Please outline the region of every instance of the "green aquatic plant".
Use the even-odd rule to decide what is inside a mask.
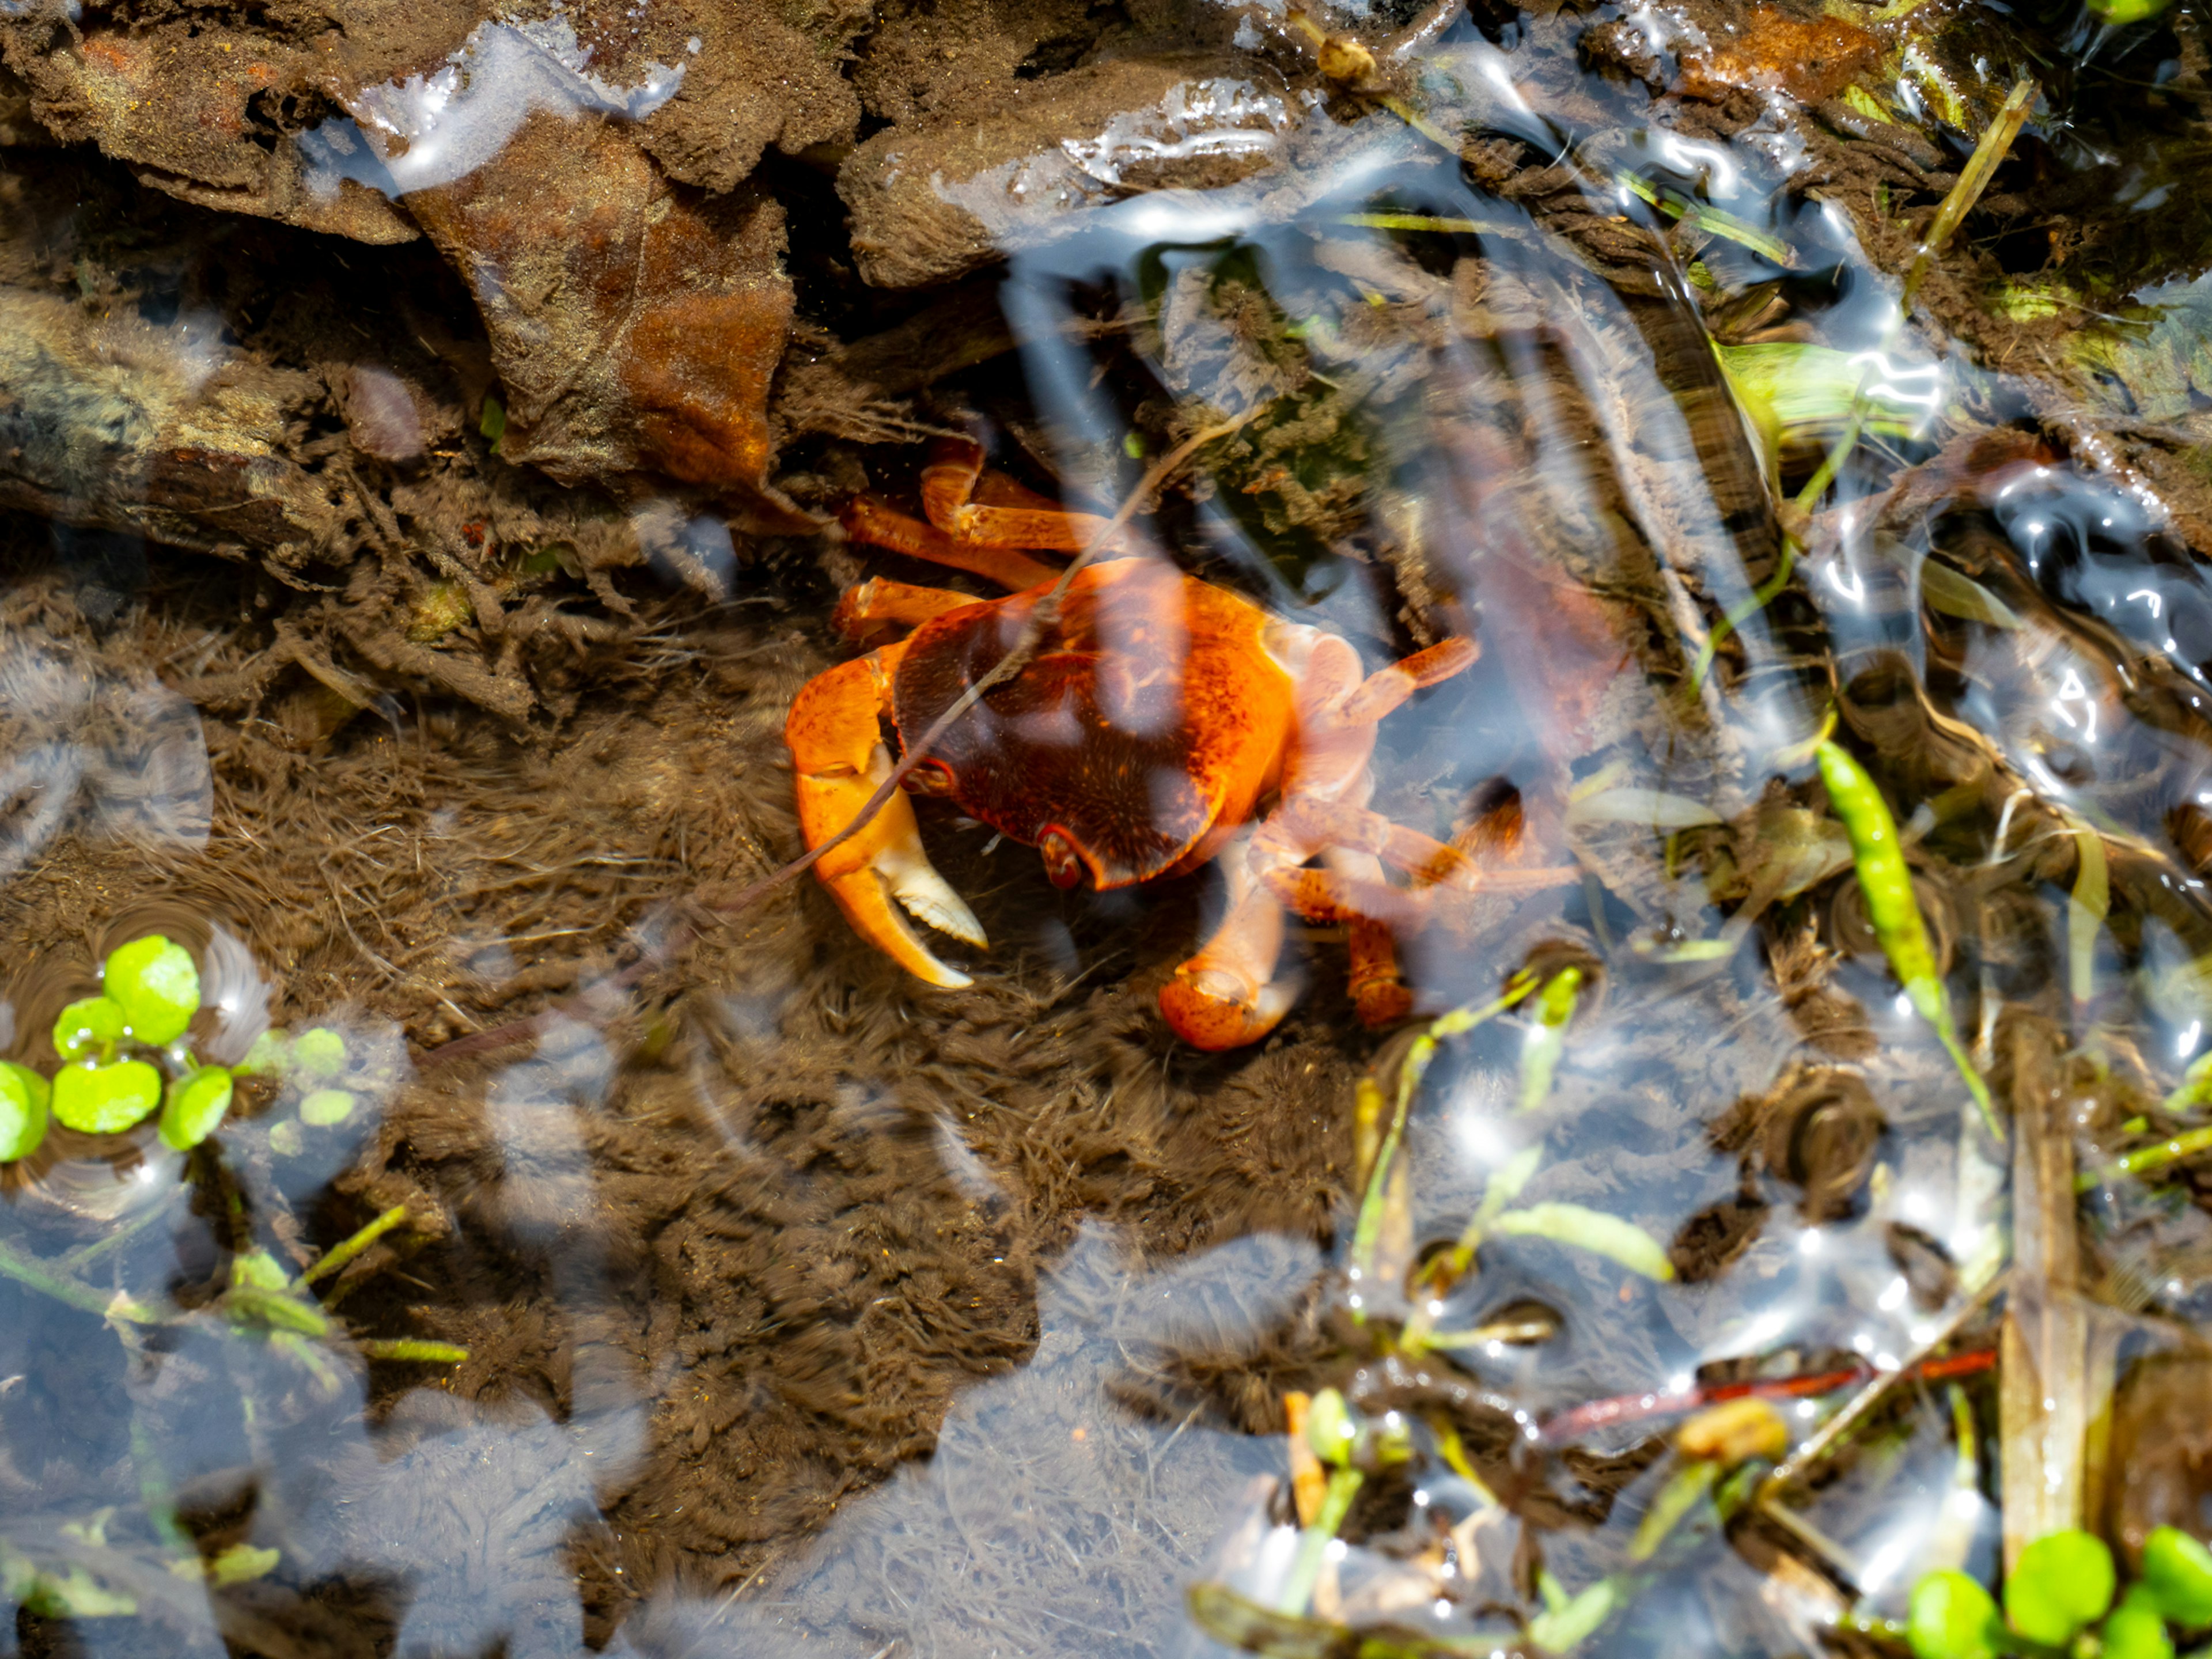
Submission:
[[[218,1126],[229,1108],[234,1093],[232,1074],[221,1066],[206,1066],[170,1085],[158,1130],[164,1142],[177,1150],[185,1150],[204,1141]]]
[[[159,934],[149,934],[115,949],[106,959],[104,981],[106,995],[123,1011],[130,1034],[136,1041],[159,1048],[182,1036],[201,1005],[200,981],[196,963],[189,951]]]
[[[1893,816],[1876,785],[1849,751],[1830,739],[1820,744],[1816,757],[1832,809],[1850,836],[1857,877],[1870,924],[1911,1005],[1934,1030],[1955,1064],[1992,1137],[2004,1139],[1986,1084],[1964,1050],[1902,851]]]
[[[1534,1000],[1534,1018],[1527,1031],[1522,1056],[1518,1110],[1527,1113],[1542,1105],[1550,1095],[1558,1064],[1564,1054],[1567,1026],[1571,1021],[1583,978],[1581,969],[1571,966],[1551,976]]]
[[[2101,1539],[2075,1528],[2051,1533],[2027,1545],[2004,1583],[2001,1602],[1972,1576],[1952,1569],[1924,1573],[1912,1589],[1905,1633],[1916,1659],[1990,1659],[1999,1654],[2037,1657],[2066,1652],[2079,1659],[2172,1659],[2175,1649],[2170,1626],[2188,1632],[2212,1624],[2212,1552],[2190,1534],[2166,1525],[2153,1531],[2142,1549],[2142,1576],[2113,1606],[2119,1579],[2112,1553]]]
[[[64,1064],[49,1080],[17,1062],[8,1062],[0,1087],[0,1164],[27,1157],[41,1145],[49,1119],[81,1133],[111,1134],[126,1132],[161,1109],[162,1139],[179,1151],[197,1145],[216,1129],[233,1097],[228,1071],[167,1050],[184,1036],[202,1004],[199,973],[191,951],[160,933],[143,935],[111,951],[102,969],[103,994],[70,1002],[58,1015],[50,1035]],[[164,1089],[165,1067],[174,1079]]]
[[[104,995],[71,1002],[58,1015],[51,1033],[56,1051],[67,1060],[111,1051],[126,1036],[127,1018],[120,1006]]]
[[[69,1128],[85,1133],[113,1134],[130,1129],[161,1107],[162,1094],[161,1076],[153,1065],[137,1060],[118,1060],[106,1064],[88,1060],[64,1065],[53,1079],[52,1109],[55,1119]]]
[[[52,1090],[47,1079],[27,1067],[13,1062],[0,1062],[0,1163],[12,1162],[27,1155],[40,1145],[46,1131]]]

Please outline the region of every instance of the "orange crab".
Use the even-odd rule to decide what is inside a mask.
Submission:
[[[1164,1015],[1181,1037],[1202,1049],[1230,1049],[1262,1038],[1291,1007],[1296,987],[1277,974],[1285,901],[1306,914],[1351,921],[1352,994],[1364,1020],[1381,1024],[1411,1010],[1387,926],[1346,908],[1346,895],[1386,893],[1382,864],[1412,872],[1417,883],[1451,882],[1468,866],[1461,853],[1367,809],[1377,721],[1414,692],[1463,671],[1477,655],[1468,641],[1451,639],[1368,676],[1350,642],[1322,629],[1286,622],[1156,558],[1120,556],[1079,569],[1032,659],[959,719],[904,782],[907,793],[951,796],[969,816],[1041,852],[1049,878],[1064,888],[1088,875],[1100,890],[1185,873],[1218,859],[1231,897],[1221,926],[1160,993]],[[1059,574],[1025,555],[1084,548],[1106,526],[983,471],[977,445],[944,442],[923,472],[924,524],[863,497],[843,520],[853,538],[983,575],[1018,592],[994,601],[875,577],[843,593],[835,623],[856,641],[896,623],[915,631],[817,676],[801,690],[786,721],[803,836],[810,849],[846,829],[894,766],[880,724],[887,715],[905,743],[919,735],[1012,648]],[[970,980],[938,958],[900,911],[977,947],[988,943],[971,910],[928,861],[907,795],[896,792],[873,818],[814,867],[860,935],[930,984],[957,988]]]

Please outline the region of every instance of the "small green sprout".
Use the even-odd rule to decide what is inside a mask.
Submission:
[[[344,1042],[338,1033],[325,1027],[316,1027],[301,1033],[291,1045],[290,1065],[304,1081],[318,1082],[337,1077],[346,1066],[347,1054]]]
[[[95,1054],[108,1053],[125,1038],[128,1027],[128,1018],[121,1006],[104,995],[70,1002],[58,1017],[52,1033],[54,1047],[64,1060],[75,1060]]]
[[[284,1291],[289,1285],[289,1276],[282,1266],[266,1249],[256,1248],[237,1254],[232,1260],[230,1272],[231,1287],[275,1291]]]
[[[12,1062],[0,1062],[0,1164],[15,1161],[29,1155],[40,1146],[46,1132],[52,1090],[46,1079],[27,1068]]]
[[[152,1047],[165,1046],[183,1034],[200,1006],[201,989],[198,968],[190,951],[160,934],[149,934],[117,948],[106,958],[104,984],[108,998],[124,1011],[132,1037]]]
[[[1329,1387],[1318,1391],[1309,1406],[1306,1421],[1306,1437],[1314,1453],[1324,1464],[1340,1468],[1347,1464],[1357,1431],[1341,1392]]]
[[[222,1066],[204,1066],[171,1085],[161,1120],[160,1133],[164,1142],[178,1151],[185,1151],[206,1139],[219,1126],[232,1101],[234,1091],[232,1074]]]
[[[1620,1588],[1613,1578],[1601,1579],[1569,1598],[1547,1572],[1545,1576],[1547,1611],[1528,1622],[1527,1638],[1536,1648],[1549,1653],[1564,1654],[1571,1651],[1598,1630],[1612,1614],[1620,1598]]]
[[[2047,1646],[2063,1646],[2079,1632],[2102,1617],[2111,1607],[2118,1583],[2112,1553],[2100,1539],[2076,1528],[2051,1533],[2032,1542],[2021,1552],[2002,1589],[2008,1623],[2021,1635]]]
[[[1535,1018],[1525,1032],[1517,1110],[1526,1113],[1542,1105],[1550,1094],[1559,1062],[1564,1053],[1566,1030],[1573,1016],[1583,977],[1581,969],[1570,966],[1547,980],[1533,1003]]]
[[[301,1121],[313,1127],[332,1127],[343,1123],[351,1115],[356,1103],[356,1097],[347,1091],[325,1088],[311,1091],[301,1101],[298,1110]]]
[[[52,1103],[52,1115],[70,1129],[87,1133],[118,1133],[131,1128],[161,1107],[162,1091],[161,1077],[153,1066],[140,1060],[125,1060],[103,1066],[84,1061],[64,1066],[53,1080]]]

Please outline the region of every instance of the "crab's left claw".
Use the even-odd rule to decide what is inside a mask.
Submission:
[[[922,846],[911,801],[896,789],[866,824],[816,862],[815,872],[860,936],[919,977],[942,988],[960,988],[973,981],[937,957],[902,913],[899,906],[931,927],[980,948],[988,942],[971,910],[931,864]],[[877,722],[902,644],[842,665],[811,680],[796,698],[787,722],[786,740],[793,758],[802,837],[811,849],[852,824],[892,769]]]

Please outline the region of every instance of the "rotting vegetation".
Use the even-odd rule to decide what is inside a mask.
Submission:
[[[273,973],[278,1021],[346,1020],[386,1067],[343,1139],[251,1097],[135,1227],[30,1164],[6,1177],[11,1263],[69,1261],[75,1301],[20,1273],[0,1353],[0,1568],[33,1653],[116,1617],[243,1652],[746,1651],[805,1634],[830,1651],[1155,1650],[1205,1633],[1259,1653],[1657,1652],[1692,1627],[1724,1650],[1972,1656],[2021,1642],[2155,1656],[2197,1619],[2205,1287],[2206,776],[2205,237],[2188,178],[2207,138],[2198,13],[1694,4],[1622,14],[1379,8],[1364,20],[1164,0],[874,4],[354,20],[34,9],[1,21],[0,501],[10,508],[5,932],[40,946],[10,988],[19,1034],[59,969],[176,916],[218,916]],[[823,530],[855,497],[910,495],[921,439],[969,433],[1069,505],[1111,511],[1155,458],[1231,422],[1149,513],[1149,536],[1188,568],[1390,654],[1467,633],[1483,664],[1394,723],[1376,805],[1498,872],[1571,868],[1572,883],[1330,892],[1407,940],[1425,1009],[1378,1049],[1325,972],[1263,1052],[1196,1057],[1159,1027],[1155,994],[1199,933],[1194,894],[1049,896],[1031,858],[933,817],[931,848],[1000,945],[971,990],[927,995],[848,937],[811,884],[762,885],[796,847],[779,728],[797,686],[833,659],[829,595],[873,559]],[[513,119],[480,109],[457,167],[404,94],[451,64],[460,100],[506,61],[537,76]],[[110,1337],[86,1297],[171,1283],[178,1346]],[[1217,1259],[1232,1282],[1209,1317],[1146,1324],[1123,1304]],[[2036,1604],[2050,1560],[2095,1577],[2086,1526],[2118,1552],[2104,1600]],[[1104,216],[1148,201],[1202,215],[1149,237]],[[1255,1233],[1322,1255],[1233,1255]]]

